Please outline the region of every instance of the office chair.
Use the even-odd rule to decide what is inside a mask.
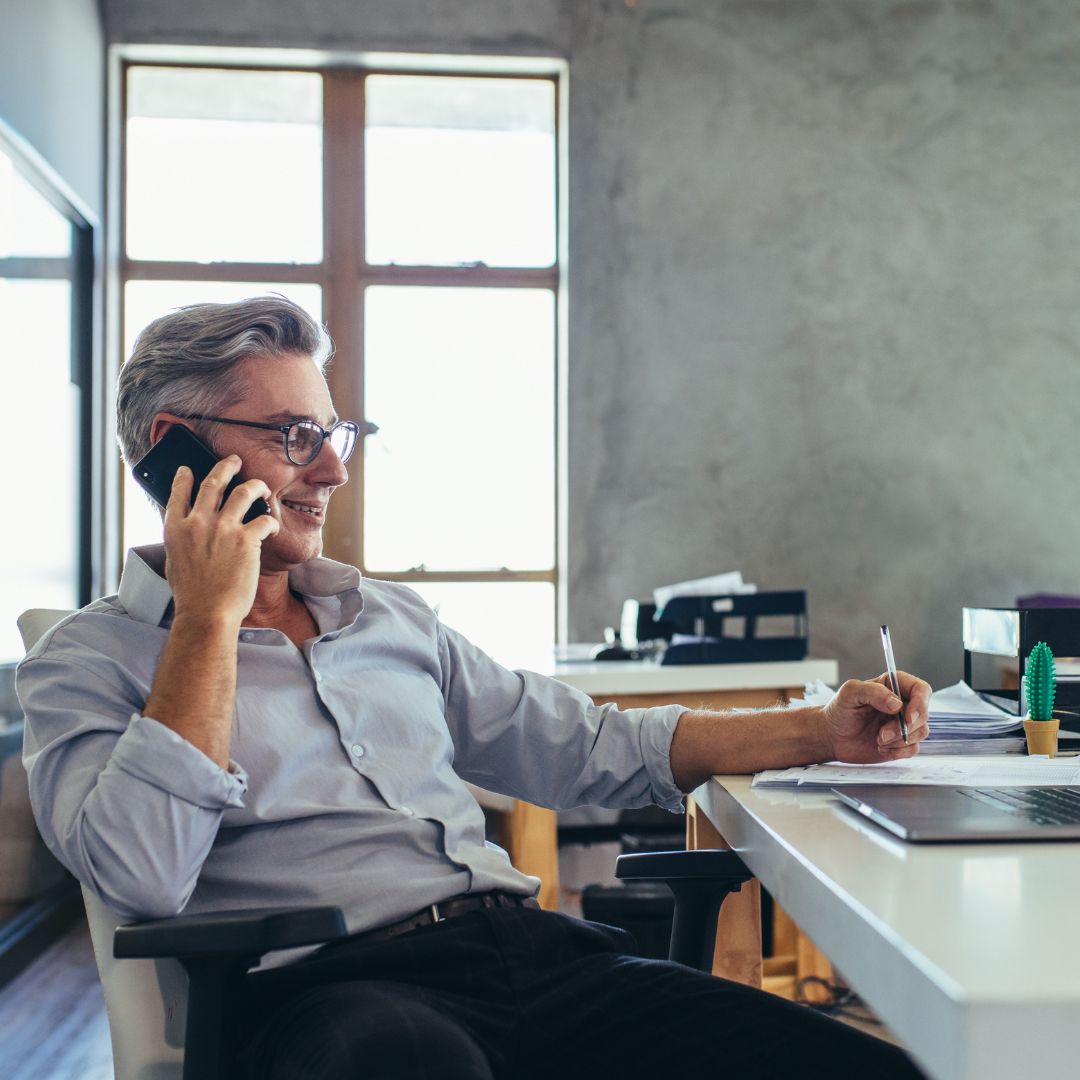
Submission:
[[[230,986],[269,951],[328,942],[347,935],[342,912],[336,907],[239,910],[126,924],[86,887],[82,890],[109,1021],[116,1080],[222,1080],[229,1075],[227,1042],[223,1037],[223,1007]],[[625,880],[666,882],[676,897],[669,959],[709,972],[717,918],[724,898],[752,876],[732,850],[699,850],[622,855],[617,861],[616,876]],[[19,617],[18,624],[27,651],[70,610],[33,609]]]

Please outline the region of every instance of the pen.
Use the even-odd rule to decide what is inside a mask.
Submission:
[[[903,712],[903,700],[901,696],[895,660],[888,625],[882,625],[880,629],[885,658],[887,672],[892,692],[901,700],[900,727],[902,738],[906,744],[909,740],[909,734],[907,725]]]

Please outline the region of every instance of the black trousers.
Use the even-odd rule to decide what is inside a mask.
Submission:
[[[234,1018],[240,1049],[241,1075],[262,1080],[568,1080],[603,1077],[615,1080],[655,1080],[666,1075],[747,1075],[759,1080],[871,1077],[875,1080],[916,1080],[922,1075],[902,1051],[799,1005],[671,963],[634,957],[630,936],[615,929],[540,910],[510,908],[479,911],[375,944],[344,939],[289,967],[249,975]]]

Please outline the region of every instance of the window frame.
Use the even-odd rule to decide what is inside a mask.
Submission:
[[[114,153],[117,226],[114,233],[117,288],[110,308],[113,319],[110,341],[120,345],[124,320],[124,292],[127,281],[261,281],[269,283],[313,283],[322,289],[323,319],[335,343],[335,361],[327,371],[329,387],[342,415],[354,416],[361,423],[361,437],[350,466],[350,482],[335,494],[335,512],[328,517],[324,535],[327,556],[357,566],[366,576],[407,583],[547,582],[554,588],[553,641],[565,641],[567,621],[565,595],[566,509],[566,242],[565,61],[533,58],[379,57],[377,62],[365,57],[340,58],[334,62],[304,63],[285,51],[197,49],[197,56],[185,57],[186,50],[115,48],[117,87]],[[412,568],[398,571],[366,566],[363,558],[365,432],[369,423],[364,402],[364,305],[366,288],[380,286],[411,287],[525,288],[551,291],[555,310],[553,386],[555,426],[551,434],[554,469],[554,564],[551,568],[470,570]],[[323,79],[323,261],[307,264],[228,262],[203,263],[129,258],[126,241],[126,139],[128,71],[139,66],[315,73]],[[549,267],[427,266],[369,264],[365,255],[365,80],[377,75],[393,75],[545,80],[554,84],[556,261]]]

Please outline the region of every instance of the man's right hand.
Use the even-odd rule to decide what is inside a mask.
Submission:
[[[192,504],[193,475],[187,467],[180,467],[174,479],[164,518],[164,537],[166,552],[166,577],[173,593],[176,615],[222,618],[239,626],[252,607],[258,585],[262,542],[280,529],[280,522],[267,513],[244,525],[243,518],[255,498],[270,496],[268,485],[254,478],[241,483],[218,510],[224,490],[243,465],[239,457],[233,454],[219,462],[202,483]]]

